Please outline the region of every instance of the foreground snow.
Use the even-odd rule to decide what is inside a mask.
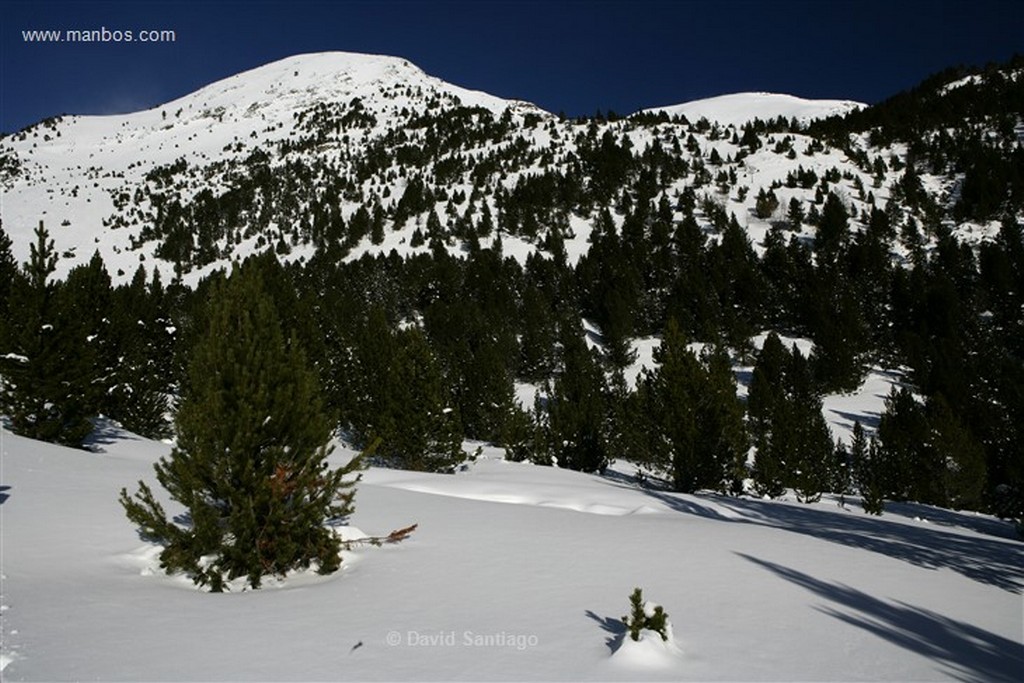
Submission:
[[[624,464],[602,477],[500,461],[492,448],[464,471],[452,476],[369,469],[359,489],[352,525],[372,535],[419,522],[418,532],[399,546],[348,552],[342,571],[327,578],[305,573],[261,590],[215,595],[197,591],[185,578],[164,576],[156,566],[156,548],[138,538],[116,501],[117,491],[143,477],[153,483],[151,463],[169,448],[102,424],[92,454],[43,444],[2,432],[2,663],[4,680],[900,680],[1020,680],[1024,668],[1021,621],[1024,545],[1010,538],[1009,526],[987,517],[905,504],[876,519],[828,500],[813,506],[704,495],[690,496],[637,488]],[[628,641],[620,621],[635,586],[666,608],[674,625],[674,642]]]

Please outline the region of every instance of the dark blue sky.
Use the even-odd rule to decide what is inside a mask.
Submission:
[[[575,115],[610,109],[622,113],[731,92],[757,90],[789,93],[806,97],[879,101],[948,66],[1003,61],[1024,49],[1024,3],[1017,0],[932,1],[896,0],[754,2],[750,1],[516,2],[425,2],[272,2],[21,2],[5,0],[0,17],[0,131],[11,132],[50,115],[62,113],[116,113],[155,106],[224,77],[293,54],[333,49],[403,56],[431,74],[458,85],[533,102],[548,110]],[[171,29],[176,42],[160,44],[61,44],[24,42],[22,31],[37,29],[101,29],[116,30]]]

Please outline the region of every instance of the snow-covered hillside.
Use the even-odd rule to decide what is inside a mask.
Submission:
[[[201,196],[219,207],[258,173],[253,160],[263,163],[280,179],[308,173],[309,196],[289,197],[289,208],[254,206],[250,197],[236,224],[216,227],[224,234],[213,247],[221,256],[183,265],[189,285],[222,261],[240,259],[282,240],[291,241],[290,261],[308,257],[314,250],[298,223],[324,206],[335,207],[347,221],[362,207],[381,205],[387,227],[380,245],[363,238],[349,254],[425,252],[427,246],[413,247],[415,229],[427,223],[427,211],[393,224],[393,212],[413,176],[423,174],[428,189],[470,197],[458,211],[466,216],[501,215],[497,194],[535,176],[553,173],[579,174],[587,136],[599,141],[606,132],[637,155],[657,144],[699,171],[661,189],[673,201],[688,187],[735,215],[758,246],[771,221],[784,216],[789,200],[814,201],[814,187],[808,184],[777,186],[796,172],[819,179],[834,171],[832,187],[855,212],[884,206],[899,175],[894,168],[880,174],[803,135],[765,136],[765,147],[750,155],[734,136],[744,120],[782,116],[804,121],[861,107],[857,102],[807,100],[764,93],[730,95],[651,111],[685,114],[692,123],[704,116],[718,124],[709,130],[672,124],[638,125],[630,120],[585,122],[562,119],[525,102],[507,100],[445,83],[399,58],[347,53],[319,53],[292,57],[219,81],[182,98],[150,110],[127,115],[57,117],[0,140],[0,183],[5,197],[0,214],[18,260],[27,260],[33,229],[44,220],[62,257],[56,275],[63,276],[98,250],[117,282],[127,281],[140,264],[172,273],[175,265],[160,250],[171,209],[180,205],[184,221],[194,221],[195,203]],[[594,217],[569,214],[565,243],[571,263],[586,251]],[[778,188],[779,214],[760,219],[753,213],[757,193],[773,186]],[[521,261],[540,248],[538,239],[505,235],[505,251]],[[454,132],[436,129],[445,114],[459,107],[491,117],[470,128],[465,117],[453,117]],[[433,208],[445,231],[453,230],[455,204],[439,200]],[[905,151],[897,147],[875,151],[882,158],[899,158]],[[464,251],[458,240],[448,240],[452,254]],[[327,193],[328,178],[341,185]],[[435,116],[430,130],[422,117]],[[188,222],[194,238],[201,228]]]
[[[683,116],[692,122],[702,118],[727,126],[731,125],[740,127],[756,118],[766,121],[780,117],[790,120],[794,119],[804,124],[816,119],[843,114],[865,107],[863,103],[845,100],[830,100],[826,99],[812,100],[785,94],[756,92],[730,94],[645,110],[655,114],[663,112],[671,116]]]
[[[479,107],[498,115],[505,111],[543,113],[532,104],[507,100],[445,83],[401,58],[340,52],[297,55],[232,76],[153,109],[125,115],[54,117],[12,136],[0,138],[0,169],[16,167],[18,173],[0,179],[4,200],[0,213],[19,260],[27,259],[32,230],[44,220],[64,258],[57,272],[62,275],[75,264],[87,261],[97,249],[111,269],[131,274],[141,260],[152,260],[152,249],[133,250],[132,238],[137,236],[139,225],[123,226],[113,219],[146,183],[146,175],[154,169],[180,163],[201,169],[217,162],[243,165],[253,149],[270,147],[299,136],[298,117],[320,107],[345,110],[366,125],[347,139],[347,144],[366,144],[418,113],[452,106]],[[203,184],[220,191],[230,186],[230,180]],[[320,147],[314,153],[333,157],[337,148]]]
[[[342,571],[329,577],[298,575],[260,590],[215,595],[196,590],[186,578],[163,576],[156,563],[156,547],[139,538],[116,501],[119,488],[153,478],[151,463],[169,449],[101,422],[90,452],[67,449],[0,432],[3,466],[0,499],[3,534],[1,662],[4,680],[757,680],[1014,681],[1024,672],[1021,613],[1024,549],[1008,525],[988,517],[911,505],[892,505],[883,518],[866,517],[852,499],[844,509],[832,497],[814,505],[671,493],[639,486],[624,465],[599,476],[501,461],[493,449],[458,475],[437,475],[370,469],[359,488],[352,525],[372,535],[419,522],[417,533],[400,545],[347,552]],[[621,622],[634,586],[665,607],[674,626],[674,648],[625,641]]]

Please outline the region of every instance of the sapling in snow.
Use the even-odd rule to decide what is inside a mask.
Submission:
[[[638,586],[630,596],[632,611],[631,615],[622,617],[623,622],[629,631],[632,640],[639,641],[641,632],[646,629],[654,632],[660,635],[663,641],[668,641],[671,627],[667,615],[662,606],[643,600],[642,591]]]

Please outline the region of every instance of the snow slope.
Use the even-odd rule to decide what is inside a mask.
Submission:
[[[815,119],[844,114],[865,107],[862,103],[844,100],[809,100],[786,94],[752,92],[730,94],[673,105],[644,110],[655,114],[664,112],[670,116],[683,116],[694,123],[701,118],[727,126],[732,125],[739,127],[756,118],[766,121],[782,116],[788,120],[795,118],[803,124]]]
[[[669,493],[638,487],[625,466],[598,476],[501,461],[493,449],[456,476],[369,469],[358,491],[352,524],[372,535],[417,522],[420,529],[402,545],[348,552],[342,571],[332,576],[298,575],[260,590],[214,595],[198,591],[184,578],[163,576],[155,566],[156,548],[140,540],[115,501],[119,488],[154,479],[150,464],[169,448],[101,423],[91,453],[66,449],[1,432],[0,514],[2,526],[2,676],[8,681],[123,680],[812,680],[975,681],[1020,680],[1024,665],[1021,618],[1024,545],[1008,538],[1008,526],[992,518],[907,505],[876,519],[828,500],[816,505]],[[620,620],[634,586],[665,607],[675,627],[672,647],[624,642]]]
[[[505,139],[459,149],[451,154],[476,160],[512,144],[554,160],[555,167],[577,148],[575,122],[563,121],[529,103],[505,99],[445,83],[401,58],[340,52],[296,55],[235,75],[153,109],[120,116],[59,116],[0,139],[0,215],[19,262],[27,261],[35,227],[44,220],[61,258],[55,275],[62,277],[98,250],[116,283],[127,282],[140,264],[161,269],[168,280],[174,265],[156,257],[157,242],[142,234],[159,213],[148,198],[151,191],[178,198],[186,205],[202,190],[220,196],[236,185],[253,153],[271,153],[291,145],[287,160],[323,163],[350,170],[377,143],[394,133],[415,141],[417,132],[407,125],[417,116],[462,105],[483,108],[497,116],[509,113],[512,124]],[[769,223],[751,215],[757,189],[781,181],[799,164],[820,175],[835,165],[867,184],[872,180],[835,149],[793,160],[765,148],[737,165],[738,183],[753,190],[744,199],[727,195],[717,198],[739,217],[758,249]],[[840,112],[861,104],[836,101],[809,101],[785,95],[746,92],[662,109],[685,114],[692,120],[705,116],[728,124],[783,115],[805,119]],[[405,173],[396,165],[384,165],[372,176],[360,179],[361,200],[341,199],[341,207],[346,219],[373,197],[387,207],[405,192]],[[410,244],[415,225],[427,220],[422,215],[402,226],[388,225],[383,244],[360,243],[349,256],[395,251],[401,255],[428,251]],[[641,151],[659,137],[691,134],[675,127],[635,128],[627,121],[601,124]],[[186,274],[185,283],[193,286],[205,272],[264,249],[253,236],[237,244],[220,243],[224,260]],[[593,220],[572,215],[565,245],[569,262],[575,264],[588,249]],[[700,157],[715,150],[724,158],[735,157],[739,149],[728,140],[696,132],[701,148],[691,153]],[[500,182],[509,190],[522,178],[544,170],[535,159],[501,174]],[[504,250],[521,261],[538,250],[537,245],[506,235]],[[303,141],[317,117],[339,123],[314,144]],[[477,183],[467,176],[447,182],[445,190],[473,195]],[[794,196],[805,202],[813,193],[808,189],[780,189],[782,207]],[[312,254],[311,245],[297,244],[288,259],[299,260]],[[836,186],[853,205],[860,197],[843,182]],[[664,190],[668,197],[682,191],[691,181],[683,179]],[[494,197],[486,193],[479,201],[497,215]],[[446,203],[440,200],[434,210],[447,224]],[[793,143],[802,151],[810,142],[795,134]],[[874,192],[881,207],[889,196],[883,189]],[[282,168],[284,157],[271,156],[275,168]],[[462,253],[457,243],[449,251]]]
[[[255,147],[271,148],[274,143],[297,137],[296,116],[317,106],[348,106],[358,100],[364,112],[376,117],[376,123],[352,144],[375,138],[410,115],[428,110],[430,106],[481,107],[497,114],[506,110],[542,112],[532,104],[501,98],[446,83],[398,57],[341,52],[325,52],[293,56],[223,79],[161,106],[131,114],[100,116],[63,116],[0,139],[0,157],[17,158],[21,173],[0,186],[4,199],[0,206],[0,217],[13,242],[14,253],[19,262],[27,260],[33,231],[43,219],[62,257],[56,275],[63,277],[75,263],[85,263],[97,249],[112,272],[122,270],[129,279],[140,262],[140,254],[131,248],[131,238],[138,234],[138,226],[117,226],[110,223],[122,194],[126,203],[152,169],[181,160],[199,169],[217,161],[243,162]],[[217,183],[208,181],[204,188],[220,191]]]

